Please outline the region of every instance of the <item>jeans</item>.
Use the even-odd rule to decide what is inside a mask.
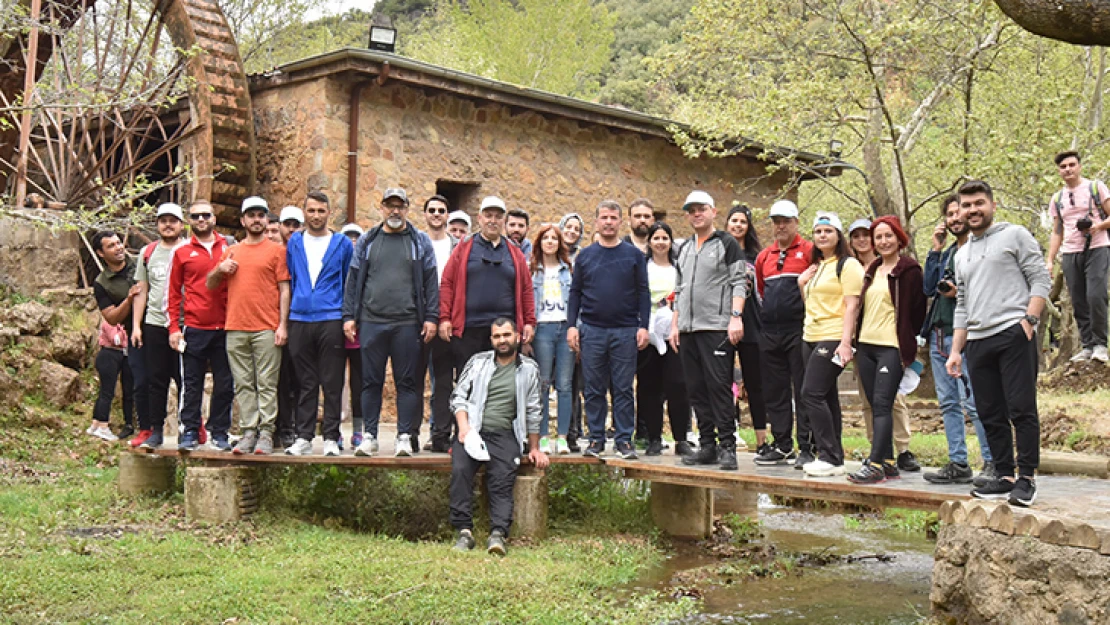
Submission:
[[[387,324],[359,322],[359,334],[363,363],[363,379],[361,389],[362,412],[366,432],[374,437],[378,437],[382,398],[387,360],[392,362],[393,374],[396,391],[397,435],[405,434],[418,435],[422,412],[417,379],[422,347],[421,326],[415,323],[399,324]]]
[[[1108,321],[1108,297],[1107,280],[1110,269],[1110,247],[1089,249],[1086,253],[1076,253],[1062,254],[1062,268],[1071,298],[1076,322],[1080,332],[1081,341],[1084,348],[1092,348],[1098,346],[1107,346]]]
[[[579,328],[584,386],[584,400],[590,443],[602,443],[606,441],[607,394],[611,392],[613,400],[613,418],[616,431],[616,443],[631,443],[635,422],[633,383],[637,360],[636,327],[614,328],[603,328],[582,323]]]
[[[274,344],[275,330],[253,331],[227,331],[226,338],[228,360],[235,383],[235,396],[240,408],[240,426],[242,431],[257,430],[273,433],[277,418],[277,388],[280,374],[281,347]]]
[[[122,391],[122,404],[124,423],[133,426],[134,402],[132,372],[129,365],[129,359],[122,350],[101,346],[95,359],[95,365],[100,383],[99,394],[94,405],[93,420],[102,423],[108,423],[110,419],[110,412],[115,393],[116,383],[119,379]]]
[[[976,404],[988,441],[997,472],[1001,476],[1013,476],[1015,467],[1014,442],[1016,437],[1017,456],[1016,463],[1019,475],[1032,477],[1039,464],[1040,432],[1036,393],[1036,382],[1038,363],[1038,348],[1035,339],[1028,339],[1020,323],[1016,323],[1006,329],[988,338],[968,341],[965,353],[972,385],[976,396]]]
[[[566,340],[567,322],[545,322],[538,324],[532,344],[535,358],[540,368],[541,386],[542,421],[540,431],[541,438],[549,434],[549,416],[550,388],[554,385],[557,398],[557,432],[559,436],[566,436],[570,425],[572,403],[571,390],[574,367],[574,356]]]
[[[969,463],[965,438],[965,413],[972,423],[978,439],[983,462],[992,462],[992,458],[984,429],[978,415],[971,387],[967,376],[968,368],[967,358],[963,362],[963,379],[958,379],[948,375],[945,369],[946,363],[951,350],[952,336],[944,336],[938,331],[934,330],[930,336],[930,357],[936,393],[943,418],[950,462],[965,465]]]

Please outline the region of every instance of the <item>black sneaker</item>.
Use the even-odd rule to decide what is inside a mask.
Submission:
[[[159,449],[164,443],[163,433],[158,429],[152,433],[139,447],[140,449],[151,450]]]
[[[735,448],[731,447],[721,447],[719,454],[719,469],[734,471],[738,469],[737,457]]]
[[[688,441],[682,440],[675,443],[675,455],[681,457],[690,455],[695,453],[694,447]]]
[[[179,451],[193,451],[197,449],[199,445],[199,437],[196,431],[189,430],[183,433],[179,441],[178,448]]]
[[[973,473],[968,465],[950,462],[938,471],[934,472],[927,472],[923,474],[924,480],[934,484],[965,484],[973,482]]]
[[[788,464],[791,456],[793,454],[793,450],[785,452],[773,446],[768,446],[768,449],[759,453],[753,460],[756,465],[764,466],[783,465]]]
[[[915,456],[908,449],[897,456],[897,468],[903,471],[910,472],[916,472],[921,470],[921,466],[916,460]]]
[[[762,455],[766,453],[772,449],[772,446],[768,443],[765,442],[757,447],[754,451],[757,456]]]
[[[662,441],[658,440],[653,440],[648,443],[645,452],[645,456],[658,456],[662,454],[663,448]]]
[[[700,465],[711,465],[719,462],[717,445],[703,445],[696,453],[688,455],[682,457],[682,463],[689,466]]]
[[[487,553],[500,556],[506,556],[506,547],[504,537],[500,530],[493,530],[490,535],[487,541]]]
[[[450,451],[451,445],[449,441],[441,439],[432,439],[428,444],[428,451],[436,453],[447,453]]]
[[[121,441],[129,439],[136,433],[132,425],[132,424],[127,423],[118,431],[117,436]]]
[[[885,479],[889,480],[896,479],[900,479],[900,473],[897,465],[886,460],[882,465]]]
[[[865,462],[860,470],[847,476],[848,481],[858,484],[877,484],[886,481],[885,473],[884,469],[869,462]]]
[[[973,485],[977,487],[982,487],[998,476],[998,475],[993,462],[985,462],[982,467],[981,471],[972,481]]]
[[[622,460],[631,460],[638,459],[638,456],[633,446],[628,442],[617,442],[615,445],[615,450]]]
[[[297,438],[295,434],[291,434],[287,433],[279,436],[279,443],[282,448],[288,448],[292,447],[295,443]]]
[[[571,453],[578,453],[582,451],[580,446],[578,442],[578,438],[574,437],[568,436],[567,439],[568,448]]]
[[[816,460],[816,458],[812,452],[808,450],[799,450],[798,454],[795,460],[794,468],[801,471],[804,465]]]
[[[453,548],[456,551],[466,552],[472,550],[475,546],[475,540],[470,529],[463,529],[458,532],[458,536]]]
[[[586,457],[600,458],[605,449],[605,442],[591,442],[582,454]]]
[[[1007,500],[1014,489],[1014,482],[1000,477],[995,477],[988,482],[983,486],[975,488],[970,492],[972,496],[979,499],[992,500]]]
[[[1029,507],[1035,502],[1037,489],[1034,479],[1030,477],[1022,476],[1015,481],[1008,499],[1009,504],[1024,507]]]

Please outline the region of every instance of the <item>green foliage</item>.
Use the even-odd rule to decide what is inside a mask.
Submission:
[[[603,0],[599,3],[605,5],[616,18],[610,64],[601,75],[601,87],[598,97],[600,102],[664,116],[669,114],[666,90],[658,83],[646,60],[673,48],[680,42],[686,18],[695,0]]]
[[[615,18],[603,5],[593,5],[587,0],[468,0],[440,0],[433,15],[420,21],[416,32],[400,41],[401,53],[424,61],[516,84],[520,86],[587,98],[596,94],[599,88],[598,74],[608,65]]]
[[[549,507],[549,527],[569,530],[582,531],[593,534],[618,532],[627,533],[649,534],[655,530],[651,521],[648,499],[651,487],[646,482],[620,479],[604,467],[565,465],[553,465],[548,469]]]
[[[358,9],[352,9],[343,14],[327,16],[308,22],[297,20],[286,21],[261,43],[257,52],[244,60],[248,72],[264,71],[284,64],[347,47],[365,47],[368,41],[371,13]]]

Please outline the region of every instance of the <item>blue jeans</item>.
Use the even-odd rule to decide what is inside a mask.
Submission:
[[[968,376],[968,367],[966,354],[963,363],[963,377],[959,379],[950,376],[945,369],[952,344],[952,336],[944,336],[941,343],[937,343],[941,336],[935,329],[930,336],[930,357],[938,403],[942,413],[949,454],[950,462],[967,465],[968,461],[965,434],[964,412],[970,419],[977,434],[983,462],[992,462],[992,457],[989,449],[985,432],[979,418]]]
[[[613,400],[613,417],[616,431],[615,442],[631,443],[635,422],[633,382],[637,362],[636,327],[618,328],[604,328],[592,326],[582,323],[579,328],[584,386],[583,394],[590,441],[604,444],[606,439],[607,393],[611,393]]]
[[[397,413],[397,433],[418,435],[421,418],[421,399],[418,393],[418,369],[421,358],[421,326],[414,324],[386,324],[359,322],[359,335],[362,357],[362,383],[361,396],[363,421],[365,432],[378,438],[383,389],[387,362],[391,360],[396,391]]]
[[[572,395],[571,387],[574,368],[574,357],[566,340],[567,322],[545,322],[538,324],[532,344],[535,358],[540,367],[541,385],[542,421],[540,432],[540,437],[547,436],[549,432],[549,402],[550,390],[553,382],[557,395],[557,431],[559,436],[566,436],[570,426]]]

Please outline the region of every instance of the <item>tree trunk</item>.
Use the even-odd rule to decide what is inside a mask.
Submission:
[[[1004,13],[1025,30],[1044,37],[1074,44],[1102,46],[1110,45],[1110,0],[995,0],[997,5]]]

